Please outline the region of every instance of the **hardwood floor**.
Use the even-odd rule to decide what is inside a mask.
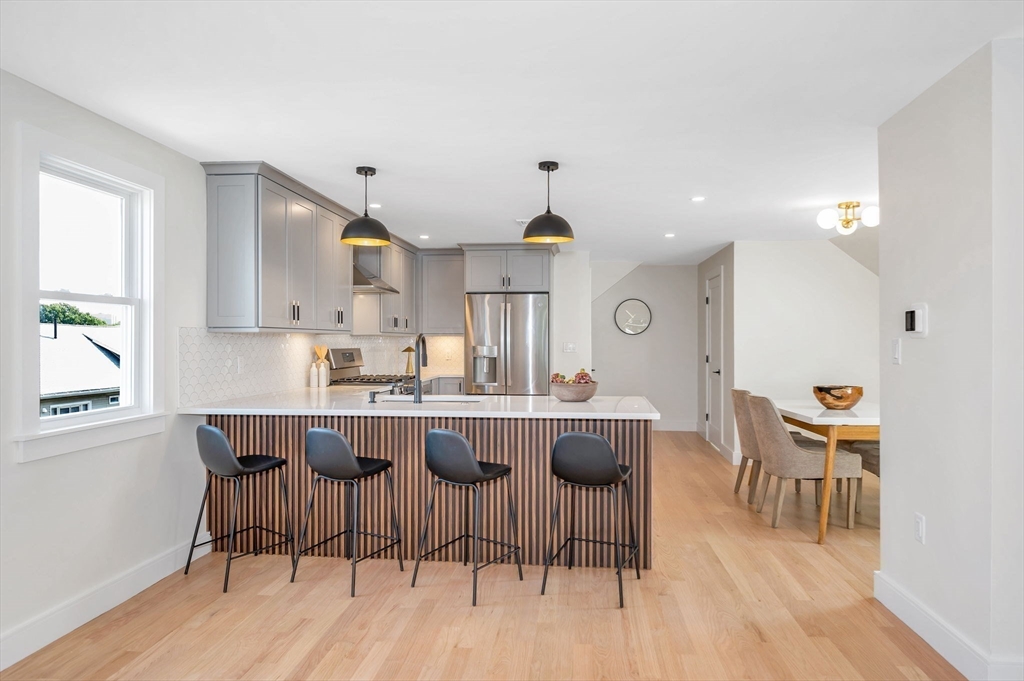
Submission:
[[[878,480],[868,474],[857,529],[845,530],[846,493],[836,496],[827,545],[816,545],[817,516],[811,484],[799,495],[789,491],[779,529],[771,530],[769,513],[755,514],[732,489],[736,471],[694,433],[656,433],[654,471],[654,569],[642,572],[641,582],[625,573],[626,609],[618,610],[614,570],[552,568],[546,597],[539,596],[542,567],[524,566],[525,582],[518,582],[513,565],[497,565],[480,572],[480,605],[470,607],[471,572],[460,564],[423,563],[416,588],[410,590],[411,564],[400,574],[396,560],[370,560],[359,565],[357,598],[348,598],[349,564],[333,558],[303,558],[295,584],[288,583],[290,560],[282,556],[247,557],[232,564],[231,592],[222,595],[223,553],[201,558],[187,578],[177,573],[3,672],[3,679],[268,679],[272,678],[473,679],[734,679],[958,679],[963,677],[872,597],[872,572],[878,565]]]

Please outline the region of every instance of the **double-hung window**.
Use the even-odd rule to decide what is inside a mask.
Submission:
[[[159,176],[89,148],[28,127],[23,132],[22,257],[21,262],[24,309],[21,342],[22,427],[20,460],[26,461],[158,432],[163,429],[162,302],[159,284],[161,280],[163,181]]]

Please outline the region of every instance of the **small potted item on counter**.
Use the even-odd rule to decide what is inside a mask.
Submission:
[[[589,401],[596,393],[598,384],[585,369],[582,369],[572,377],[567,379],[565,375],[557,373],[552,374],[550,390],[551,394],[561,401],[572,402]]]

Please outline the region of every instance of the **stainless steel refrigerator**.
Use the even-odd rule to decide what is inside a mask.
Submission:
[[[465,303],[466,324],[465,343],[465,360],[466,394],[547,395],[549,383],[549,311],[547,294],[480,294],[466,294]]]

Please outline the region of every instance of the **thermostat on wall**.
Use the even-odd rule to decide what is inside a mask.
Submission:
[[[915,304],[909,309],[905,311],[905,329],[911,337],[922,338],[927,337],[928,327],[928,309],[927,304],[924,303]]]

